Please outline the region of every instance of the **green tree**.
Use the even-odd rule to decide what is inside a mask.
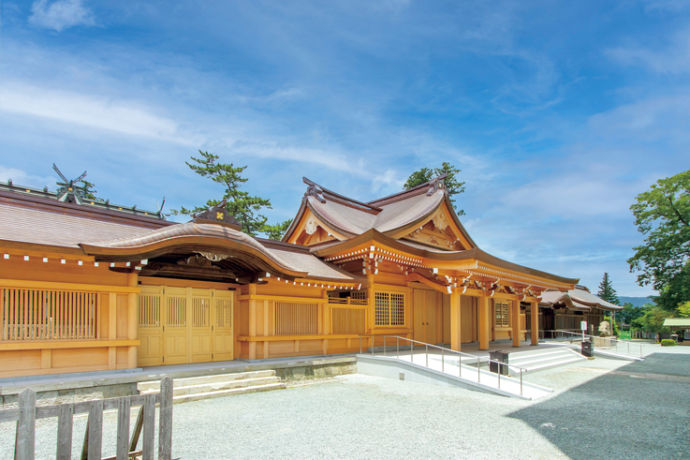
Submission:
[[[190,162],[185,162],[189,168],[203,177],[208,177],[213,181],[223,185],[225,189],[221,199],[215,200],[208,200],[205,205],[189,209],[182,207],[178,210],[173,210],[171,214],[178,214],[189,215],[196,214],[217,205],[224,199],[226,200],[226,210],[241,223],[243,231],[254,236],[258,233],[263,232],[266,225],[267,218],[259,213],[263,208],[271,208],[270,200],[248,194],[239,187],[249,180],[241,175],[248,166],[235,167],[232,163],[225,164],[218,162],[220,156],[199,150],[200,157],[191,156]]]
[[[458,215],[465,215],[464,211],[456,206],[454,196],[464,192],[465,190],[465,182],[458,179],[461,170],[447,162],[443,162],[441,167],[431,169],[429,168],[422,168],[412,173],[408,178],[404,185],[404,189],[408,190],[424,183],[428,182],[434,178],[444,174],[447,174],[443,181],[450,200],[454,207]]]
[[[604,274],[597,293],[597,296],[608,302],[618,305],[620,301],[615,290],[612,285],[610,278],[606,271]]]
[[[676,312],[679,317],[688,318],[690,318],[690,301],[681,304],[677,307]]]
[[[619,320],[623,323],[630,324],[636,319],[640,317],[644,314],[644,309],[635,307],[632,303],[626,302],[623,306],[623,310],[619,311],[616,315]]]
[[[285,232],[289,227],[292,222],[292,219],[289,219],[277,224],[271,225],[265,224],[262,230],[266,237],[273,240],[281,240]]]
[[[687,285],[690,280],[689,260],[690,256],[690,169],[671,177],[658,180],[649,190],[638,195],[635,202],[631,207],[638,229],[645,237],[644,244],[635,248],[635,254],[628,261],[631,271],[639,272],[637,280],[640,285],[652,285],[660,294],[657,303],[669,311],[674,309],[681,303],[690,299],[690,290]]]
[[[672,315],[670,312],[656,305],[647,304],[641,308],[643,308],[643,315],[633,321],[633,326],[641,328],[648,332],[656,333],[667,332],[668,328],[663,326],[664,320]]]

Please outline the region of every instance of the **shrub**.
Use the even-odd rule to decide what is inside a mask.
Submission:
[[[676,342],[672,339],[662,339],[661,342],[661,346],[675,346],[676,344]]]

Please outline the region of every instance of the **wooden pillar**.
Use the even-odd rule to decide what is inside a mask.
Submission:
[[[127,307],[127,338],[135,341],[138,337],[138,295],[135,291],[128,294]],[[128,348],[127,363],[127,368],[133,368],[137,367],[138,361],[138,346],[132,346]],[[128,283],[130,287],[138,287],[138,277],[137,273],[131,273],[128,277]]]
[[[461,350],[462,339],[461,334],[462,327],[461,326],[461,294],[456,290],[454,290],[450,295],[450,325],[451,345],[451,349],[459,351]]]
[[[530,328],[531,334],[531,345],[538,345],[539,333],[539,322],[538,315],[539,311],[538,306],[538,301],[530,301],[531,317],[531,324]]]
[[[257,321],[256,302],[255,298],[256,292],[256,284],[249,284],[248,287],[249,301],[248,299],[249,327],[249,335],[251,339],[257,335]],[[256,342],[252,340],[249,343],[248,359],[252,360],[256,360]]]
[[[111,291],[108,295],[108,339],[113,340],[117,338],[116,332],[117,320],[116,310],[117,306],[117,294]],[[108,369],[116,369],[116,347],[108,347]]]
[[[375,300],[374,279],[374,275],[368,273],[367,278],[367,287],[368,311],[366,316],[367,320],[367,330],[369,334],[373,334],[373,330],[375,327]]]
[[[490,316],[490,298],[487,296],[480,296],[478,303],[479,329],[479,350],[489,350],[490,327],[491,325]]]
[[[512,339],[512,343],[513,347],[520,347],[520,338],[521,334],[520,327],[520,300],[515,300],[511,302],[511,319]]]

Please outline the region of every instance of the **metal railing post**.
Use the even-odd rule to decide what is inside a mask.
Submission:
[[[477,357],[477,361],[476,366],[477,364],[478,378],[478,382],[476,383],[480,383],[480,359],[481,358]]]
[[[413,358],[414,344],[411,340],[410,342],[411,356],[411,363],[413,363]]]
[[[496,362],[497,366],[498,384],[498,389],[502,388],[501,387],[501,377],[502,369],[501,364],[498,362]],[[490,366],[491,360],[489,360],[489,368]]]
[[[428,359],[429,361],[428,352],[428,345],[425,345],[425,350],[426,362],[426,366],[428,369],[429,365]]]
[[[362,353],[362,337],[360,334],[359,341],[359,351],[361,355]]]
[[[399,336],[396,336],[396,356],[398,360],[400,358],[399,353]]]
[[[523,368],[520,368],[520,396],[523,396]]]
[[[383,340],[383,352],[384,358],[386,355],[386,337],[388,337],[384,335]]]
[[[445,372],[445,367],[444,352],[443,348],[441,348],[442,362],[442,372],[446,373]]]

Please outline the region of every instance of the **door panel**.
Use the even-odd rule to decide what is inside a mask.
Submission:
[[[461,327],[462,343],[473,342],[477,340],[477,301],[476,297],[466,296],[461,296]]]
[[[191,362],[199,362],[210,361],[212,358],[211,316],[211,290],[193,290],[191,298],[191,332],[190,336],[191,350]]]
[[[233,348],[234,344],[233,329],[233,292],[214,291],[212,314],[212,318],[214,322],[212,326],[213,354],[213,361],[233,360]]]
[[[441,294],[434,291],[422,289],[414,289],[414,300],[413,311],[414,315],[413,338],[422,342],[435,344],[440,341],[439,330],[443,333],[439,323],[441,316]]]
[[[162,312],[161,308],[162,302],[162,288],[145,286],[141,290],[138,300],[138,336],[140,340],[140,345],[138,353],[138,366],[153,366],[162,364],[163,360],[163,331],[161,317]]]
[[[165,294],[164,298],[166,304],[164,320],[164,364],[177,364],[189,362],[188,355],[188,305],[186,293],[184,288],[165,288]]]

